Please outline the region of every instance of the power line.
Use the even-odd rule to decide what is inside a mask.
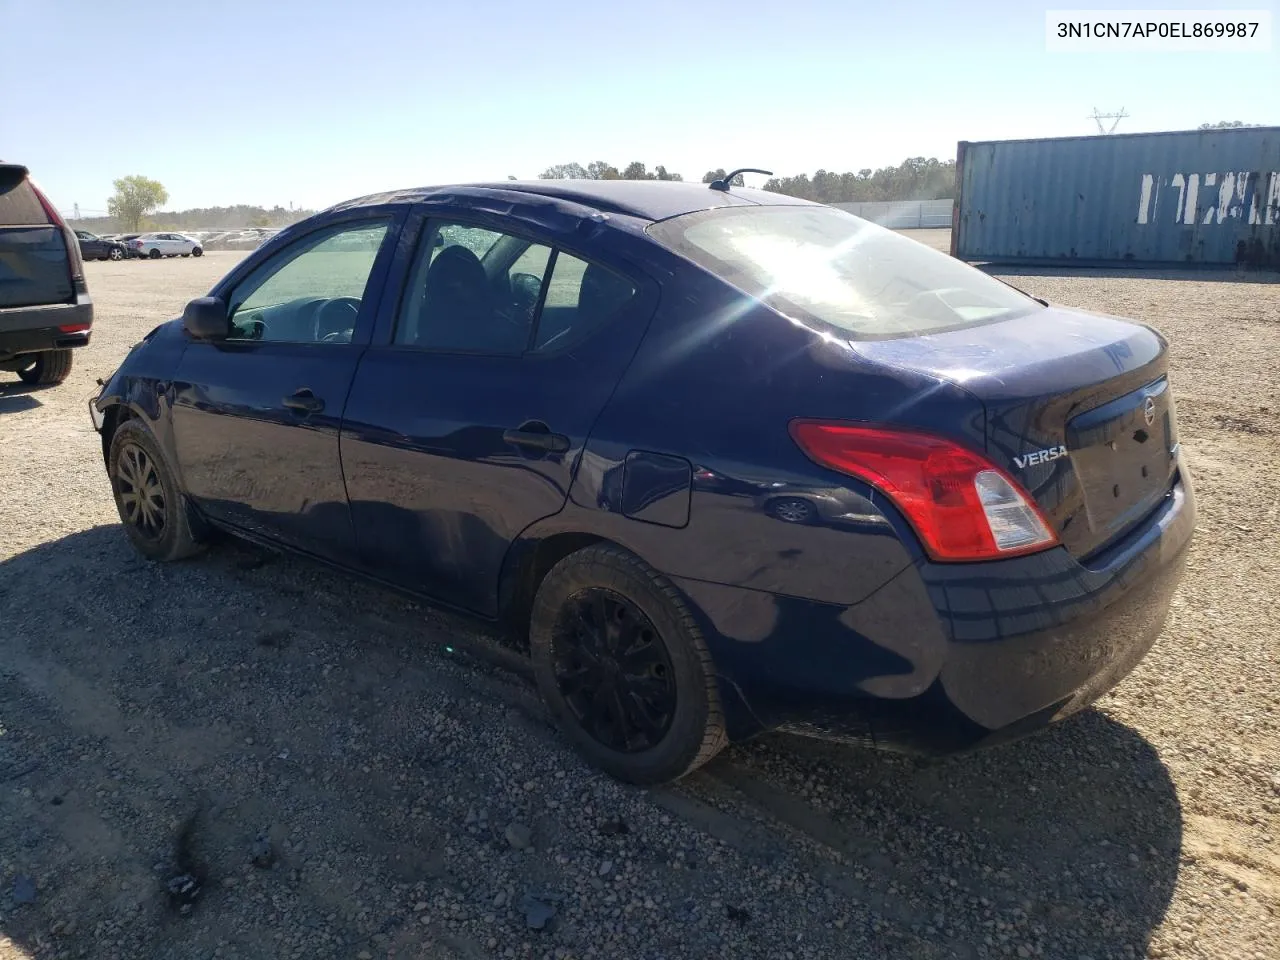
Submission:
[[[1099,135],[1106,135],[1114,133],[1120,120],[1129,116],[1123,107],[1118,113],[1102,113],[1095,107],[1090,117],[1097,123]],[[1111,120],[1112,122],[1108,128],[1104,128],[1103,120]]]

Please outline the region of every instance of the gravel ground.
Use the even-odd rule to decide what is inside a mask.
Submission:
[[[242,254],[214,252],[201,259],[86,265],[98,309],[94,338],[65,385],[35,392],[0,374],[0,836],[0,958],[568,957],[635,958],[1256,958],[1280,957],[1280,556],[1275,478],[1280,462],[1280,284],[1209,275],[1046,274],[1012,279],[1038,295],[1149,320],[1171,338],[1182,434],[1197,480],[1202,519],[1188,577],[1163,636],[1138,670],[1095,708],[1039,736],[971,757],[929,764],[778,734],[735,748],[673,789],[627,789],[585,767],[549,727],[524,676],[503,663],[483,630],[310,564],[227,543],[183,565],[155,566],[136,558],[119,529],[85,402],[137,338],[209,287]]]

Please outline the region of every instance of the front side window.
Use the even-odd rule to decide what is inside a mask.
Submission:
[[[636,286],[615,272],[527,239],[482,228],[432,220],[428,226],[402,302],[395,337],[396,344],[440,350],[504,356],[556,351],[575,344],[620,312],[636,294]]]
[[[390,224],[385,220],[340,225],[303,238],[266,261],[235,288],[229,299],[232,339],[286,342],[350,343],[371,271]]]
[[[814,206],[759,206],[722,208],[680,216],[651,225],[647,230],[653,239],[784,314],[800,320],[817,319],[856,339],[920,335],[1013,317],[1041,308],[1037,302],[970,266],[908,238],[833,208]]]

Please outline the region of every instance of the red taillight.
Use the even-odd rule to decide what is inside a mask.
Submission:
[[[91,324],[86,323],[77,324],[59,325],[58,330],[65,334],[77,333],[87,331],[91,328]]]
[[[909,521],[932,559],[943,561],[970,561],[994,559],[1033,552],[1055,545],[1058,541],[1042,514],[1014,480],[981,455],[947,439],[923,433],[835,422],[793,421],[790,434],[805,453],[817,463],[865,481],[887,496]]]

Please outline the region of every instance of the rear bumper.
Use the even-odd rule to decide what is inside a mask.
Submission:
[[[1162,628],[1183,570],[1195,523],[1194,494],[1184,470],[1178,483],[1140,526],[1085,566],[1060,549],[1004,561],[968,565],[922,563],[908,568],[861,604],[842,607],[694,581],[679,581],[700,612],[730,713],[731,735],[737,737],[772,728],[869,743],[889,749],[932,754],[957,752],[1019,736],[1081,710],[1119,682],[1147,653]]]
[[[22,354],[83,346],[89,342],[93,315],[92,300],[86,295],[81,295],[75,303],[13,308],[0,308],[0,361]],[[82,331],[66,332],[64,327],[87,327]]]

